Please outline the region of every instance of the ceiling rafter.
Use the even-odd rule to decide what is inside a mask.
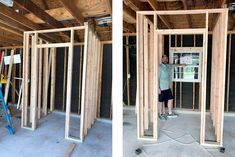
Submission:
[[[146,10],[148,9],[144,6],[146,5],[143,5],[140,1],[134,0],[124,0],[125,5],[131,8],[132,10],[137,11]]]
[[[85,24],[84,23],[84,18],[81,13],[82,12],[78,11],[78,9],[72,2],[74,1],[70,0],[69,1],[67,0],[60,0],[64,6],[70,13],[73,17],[77,19],[77,22],[81,25]]]
[[[186,16],[187,17],[188,25],[191,29],[192,25],[191,17],[188,13]],[[183,5],[184,10],[188,10],[188,8],[187,1],[185,0],[181,0]]]
[[[30,12],[42,20],[49,25],[54,28],[60,28],[64,27],[63,24],[55,19],[42,9],[35,4],[30,0],[25,1],[19,0],[14,0],[14,2],[18,4],[21,7],[29,12]]]
[[[16,13],[12,8],[9,8],[0,3],[0,21],[1,23],[10,25],[15,28],[19,30],[19,31],[23,31],[40,30],[45,29],[45,28],[41,26],[36,24],[25,17],[21,14]],[[43,36],[40,36],[46,40],[51,41],[58,41],[58,36],[41,35]]]
[[[63,24],[55,19],[50,15],[42,9],[35,4],[30,0],[25,1],[19,0],[15,0],[14,2],[22,8],[33,14],[42,20],[48,25],[52,28],[61,28],[66,27]],[[69,40],[70,39],[70,35],[66,34],[66,32],[62,32],[64,33],[59,33],[65,40]],[[75,39],[75,40],[79,41],[79,38],[76,34]],[[61,39],[63,40],[62,37]]]
[[[148,4],[149,3],[153,10],[157,11],[158,9],[159,11],[159,8],[156,1],[154,0],[147,0]],[[164,16],[159,16],[159,17],[162,21],[167,27],[167,28],[172,29],[173,27]]]
[[[128,15],[134,19],[136,19],[136,12],[129,8],[127,5],[123,4],[123,12],[127,13]]]

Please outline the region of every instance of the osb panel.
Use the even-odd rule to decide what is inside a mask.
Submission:
[[[77,7],[79,11],[81,11],[84,17],[101,16],[102,16],[106,15],[111,14],[111,9],[110,0],[72,0]]]
[[[44,10],[47,10],[56,8],[63,7],[63,4],[58,0],[32,0],[32,2],[36,4],[38,6]]]
[[[55,18],[56,20],[61,21],[74,19],[74,17],[63,7],[59,8],[58,8],[47,10],[46,11],[49,15]],[[33,14],[29,13],[31,14],[26,14],[25,17],[26,17],[30,20],[36,23],[43,23],[45,22]]]

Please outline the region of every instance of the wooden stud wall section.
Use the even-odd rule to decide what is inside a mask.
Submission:
[[[151,139],[149,135],[145,135],[145,131],[152,132],[152,137],[155,141],[157,137],[157,133],[154,129],[150,130],[149,129],[156,127],[156,120],[154,120],[156,117],[156,104],[154,92],[154,88],[150,88],[155,84],[156,79],[155,66],[157,61],[154,60],[158,59],[158,55],[156,55],[152,52],[156,50],[156,47],[154,47],[154,37],[155,39],[154,30],[154,25],[147,17],[142,15],[138,15],[138,19],[139,23],[137,27],[137,43],[138,43],[137,47],[138,51],[137,60],[137,85],[138,83],[137,90],[137,104],[138,104],[137,108],[137,112],[140,112],[137,117],[138,121],[138,138],[141,139]],[[152,125],[154,127],[149,127]]]
[[[65,134],[65,138],[78,142],[82,142],[90,129],[94,123],[97,116],[97,108],[100,98],[99,89],[101,81],[100,82],[101,72],[96,69],[101,69],[102,56],[100,51],[101,49],[101,43],[95,32],[85,22],[85,26],[45,30],[24,32],[24,44],[23,48],[24,52],[23,61],[23,89],[22,93],[23,97],[22,102],[22,122],[21,127],[33,130],[37,129],[37,120],[41,118],[43,113],[44,116],[48,114],[48,106],[51,113],[54,109],[55,95],[56,61],[56,47],[64,47],[68,48],[68,59],[65,77],[67,79],[65,91],[65,85],[63,85],[64,97],[66,93],[66,105]],[[83,44],[84,48],[82,54],[83,54],[82,73],[82,80],[79,81],[82,83],[81,98],[80,135],[80,138],[70,136],[70,125],[71,103],[73,67],[73,58],[74,36],[75,30],[85,30],[85,40]],[[71,31],[70,42],[64,43],[50,43],[38,37],[40,33],[58,32],[62,31]],[[50,94],[50,101],[48,101],[47,94]],[[31,45],[30,47],[29,41],[31,41]],[[49,86],[49,81],[50,83],[50,89]]]
[[[222,146],[223,128],[223,124],[225,85],[225,77],[226,49],[227,31],[228,9],[208,9],[204,10],[194,10],[164,11],[138,11],[137,14],[137,95],[136,99],[137,111],[137,134],[139,139],[150,140],[157,140],[157,110],[156,105],[157,104],[153,103],[153,111],[155,118],[153,118],[153,137],[144,137],[145,120],[146,116],[150,116],[145,112],[145,106],[147,102],[146,97],[150,95],[146,91],[146,85],[150,85],[146,81],[146,70],[147,72],[146,65],[147,59],[145,55],[147,51],[146,44],[146,24],[145,20],[146,15],[150,16],[154,16],[154,40],[150,42],[154,43],[154,51],[152,52],[154,55],[154,65],[157,65],[153,67],[154,72],[154,76],[151,76],[153,80],[152,86],[148,86],[149,88],[153,88],[154,102],[157,102],[158,98],[158,95],[156,90],[158,86],[158,81],[156,77],[158,74],[158,70],[157,66],[159,63],[159,35],[168,35],[175,34],[173,35],[196,34],[203,34],[203,41],[202,64],[202,74],[200,91],[201,95],[200,99],[201,109],[201,118],[200,141],[202,145],[218,146]],[[206,126],[205,122],[206,116],[206,96],[207,68],[207,64],[208,22],[208,18],[210,13],[216,13],[220,14],[214,30],[213,29],[212,63],[211,97],[211,108],[210,110],[213,123],[215,127],[216,143],[209,143],[205,139],[205,130]],[[205,23],[206,23],[204,28],[190,29],[157,29],[157,16],[162,15],[176,15],[179,14],[204,14],[206,17]],[[217,76],[213,78],[215,68],[217,70],[216,72]]]

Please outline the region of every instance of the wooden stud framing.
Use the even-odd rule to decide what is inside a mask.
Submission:
[[[128,106],[130,106],[130,77],[129,79],[130,71],[130,66],[129,59],[130,61],[129,56],[129,36],[126,36],[126,73],[127,81],[126,79],[127,83],[126,81],[127,85],[127,101],[128,99],[127,103],[128,101]]]
[[[101,64],[102,56],[100,51],[101,47],[101,43],[95,31],[86,23],[85,26],[57,29],[24,32],[24,46],[23,84],[22,123],[22,127],[35,130],[37,125],[37,120],[41,118],[41,100],[42,98],[42,110],[44,115],[48,114],[47,107],[48,109],[48,94],[50,94],[50,112],[53,112],[54,108],[55,96],[56,60],[56,47],[68,47],[68,54],[67,73],[64,75],[67,80],[66,82],[67,86],[63,93],[64,96],[66,95],[66,101],[65,132],[65,138],[71,140],[78,142],[82,142],[97,118],[97,111],[99,99],[99,90],[101,81],[98,78],[102,76],[99,71]],[[81,62],[82,74],[82,81],[80,80],[82,89],[81,92],[81,105],[80,128],[80,137],[74,137],[70,135],[70,124],[71,106],[73,66],[73,60],[74,34],[75,30],[84,30],[85,34],[84,49],[81,49],[81,53],[84,61]],[[55,32],[65,31],[63,30],[70,31],[70,43],[54,43],[52,44],[37,37],[42,33]],[[31,54],[29,44],[31,38]],[[65,89],[65,82],[62,87]],[[41,94],[43,91],[43,97],[41,98]],[[29,77],[29,68],[31,71]],[[49,82],[51,83],[49,89]],[[67,61],[66,57],[64,61]],[[31,63],[28,61],[31,60]],[[30,106],[28,103],[29,100]]]
[[[156,95],[158,95],[156,90],[158,86],[158,82],[156,78],[158,72],[158,68],[156,68],[159,62],[158,57],[160,53],[158,49],[159,39],[159,35],[166,34],[170,35],[172,34],[176,35],[193,34],[203,34],[202,72],[201,79],[201,84],[200,91],[201,95],[200,99],[201,109],[201,119],[200,142],[203,145],[218,146],[222,146],[223,140],[223,124],[225,85],[225,77],[226,49],[227,31],[228,9],[221,9],[190,10],[164,11],[138,11],[137,14],[137,96],[136,100],[137,108],[137,134],[139,139],[150,140],[157,140],[157,108],[153,108],[153,112],[155,116],[153,123],[153,137],[144,137],[144,119],[149,115],[144,112],[144,106],[148,103],[145,99],[146,95],[147,96],[145,88],[147,84],[145,76],[146,66],[146,61],[147,59],[144,53],[147,51],[145,39],[146,40],[145,34],[146,32],[145,20],[146,15],[150,16],[154,16],[154,29],[155,33],[153,42],[154,44],[154,74],[153,78],[155,83],[149,88],[153,88],[154,98],[154,102],[157,102],[158,98]],[[219,17],[217,22],[213,31],[212,64],[212,69],[216,69],[217,69],[216,78],[212,76],[216,73],[212,70],[211,91],[211,109],[210,109],[212,121],[215,128],[216,142],[214,143],[207,143],[205,136],[206,100],[207,65],[207,54],[208,32],[208,19],[210,13],[218,13]],[[164,15],[176,15],[176,14],[180,15],[185,14],[185,15],[196,14],[202,14],[206,15],[206,24],[204,28],[188,29],[157,29],[157,16]],[[195,84],[192,89],[195,90]],[[194,101],[193,103],[193,110],[194,108]]]
[[[51,93],[50,100],[50,111],[52,112],[54,110],[55,102],[55,91],[56,75],[56,48],[53,48],[52,51],[52,61],[51,70],[52,68],[51,73],[51,86],[50,90],[51,88],[51,92],[50,95]]]
[[[39,66],[38,70],[39,68],[38,77],[38,119],[42,118],[41,117],[41,110],[42,94],[42,58],[43,54],[42,49],[41,47],[39,50],[39,65],[37,66]],[[39,43],[42,44],[42,40],[40,38]]]
[[[9,70],[8,68],[7,82],[5,89],[4,96],[4,100],[7,105],[8,100],[7,102],[8,98],[8,95],[10,86],[10,82],[11,78],[12,70],[14,58],[14,51],[16,51],[12,49],[11,52],[10,57],[11,55],[10,59]]]

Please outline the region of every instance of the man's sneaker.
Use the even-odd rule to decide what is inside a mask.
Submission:
[[[179,116],[173,112],[170,114],[168,112],[167,117],[168,118],[177,118]]]
[[[159,119],[164,121],[168,119],[167,118],[165,114],[160,114],[158,115]]]

